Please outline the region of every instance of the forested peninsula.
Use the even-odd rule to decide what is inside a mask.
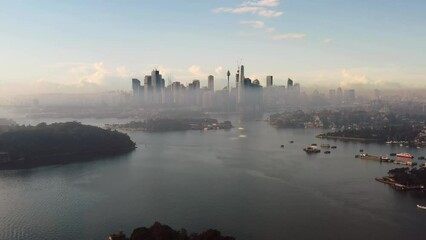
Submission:
[[[5,131],[0,134],[0,169],[5,169],[26,168],[52,164],[58,164],[79,161],[83,161],[105,156],[119,154],[131,151],[137,147],[127,134],[116,131],[108,130],[93,126],[85,125],[78,122],[66,122],[49,124],[41,123],[35,126],[14,126]]]

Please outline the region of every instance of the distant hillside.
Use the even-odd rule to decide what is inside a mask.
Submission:
[[[64,123],[56,123],[48,125],[42,122],[36,126],[17,126],[10,130],[0,134],[0,150],[3,156],[0,165],[27,166],[57,163],[64,160],[64,156],[87,155],[107,155],[130,151],[135,148],[135,144],[128,135],[120,132],[107,130],[97,127],[85,125],[77,122],[68,122]]]

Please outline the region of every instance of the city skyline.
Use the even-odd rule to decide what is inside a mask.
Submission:
[[[423,27],[426,22],[422,14],[426,4],[421,1],[381,1],[365,3],[326,1],[319,2],[265,0],[261,1],[205,1],[194,3],[183,1],[164,2],[148,1],[103,2],[99,1],[82,2],[78,1],[57,3],[53,1],[29,2],[3,2],[0,20],[1,36],[0,40],[1,60],[0,95],[60,92],[95,92],[113,90],[129,90],[128,80],[132,78],[143,79],[144,74],[155,68],[162,72],[165,81],[179,81],[186,84],[196,79],[200,79],[202,85],[207,85],[207,76],[214,75],[216,89],[221,89],[227,85],[226,74],[229,69],[234,76],[238,64],[249,66],[251,70],[247,77],[260,80],[261,85],[266,86],[266,76],[273,76],[273,85],[285,85],[288,77],[308,87],[333,88],[337,86],[348,88],[425,88],[426,84],[424,80],[426,60],[422,55],[426,34]],[[161,8],[165,3],[169,7]]]

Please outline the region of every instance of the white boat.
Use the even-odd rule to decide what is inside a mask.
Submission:
[[[417,204],[417,208],[418,208],[426,210],[426,206],[424,206]]]

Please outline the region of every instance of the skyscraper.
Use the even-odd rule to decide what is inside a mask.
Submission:
[[[132,81],[132,86],[133,94],[134,96],[138,96],[139,94],[140,89],[141,85],[141,84],[140,80],[139,80],[135,78],[133,78]]]
[[[161,75],[157,69],[154,69],[151,74],[152,84],[153,90],[157,92],[161,90],[162,89],[164,84],[163,85],[163,80]]]
[[[267,76],[266,79],[266,85],[267,87],[271,87],[273,84],[273,76]]]
[[[287,88],[290,89],[293,87],[293,80],[289,78],[288,79],[287,84]]]
[[[244,82],[245,78],[244,71],[244,65],[241,65],[240,68],[240,84],[242,87],[243,89],[244,87]]]
[[[197,89],[196,90],[200,89],[200,81],[198,80],[193,80],[192,85],[193,89]]]
[[[208,77],[208,89],[213,92],[214,92],[214,76],[210,75]]]
[[[144,79],[144,100],[145,104],[149,104],[151,103],[151,99],[152,83],[152,77],[148,75],[146,75]]]

